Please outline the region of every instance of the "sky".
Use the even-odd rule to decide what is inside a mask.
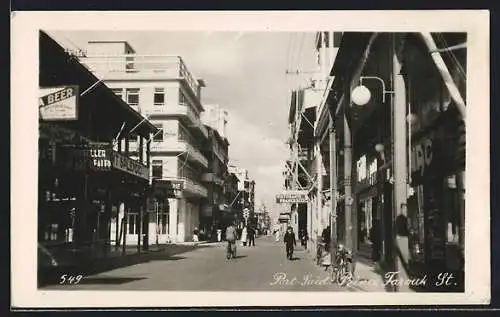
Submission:
[[[232,164],[248,169],[250,178],[256,181],[256,205],[263,203],[275,216],[281,208],[275,204],[275,195],[282,191],[284,162],[290,154],[286,141],[289,135],[288,124],[288,116],[291,90],[306,84],[311,72],[317,70],[316,58],[314,52],[314,33],[268,32],[165,32],[155,31],[151,32],[109,31],[46,31],[64,47],[84,49],[89,40],[126,40],[135,50],[137,54],[152,54],[181,55],[191,73],[204,79],[207,85],[202,92],[202,104],[218,104],[229,112],[227,136],[230,143],[229,157]],[[287,70],[295,72],[299,70],[299,74],[287,74]]]

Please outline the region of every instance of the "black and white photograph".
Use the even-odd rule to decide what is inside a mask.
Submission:
[[[18,305],[59,307],[202,306],[273,306],[489,303],[489,43],[487,11],[398,12],[289,12],[277,14],[209,13],[106,13],[22,12],[13,18],[12,193],[12,247],[13,289]]]

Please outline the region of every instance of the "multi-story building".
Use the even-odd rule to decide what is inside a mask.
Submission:
[[[208,167],[208,161],[201,150],[208,137],[208,131],[201,121],[200,116],[204,109],[201,103],[201,90],[204,85],[203,79],[196,79],[189,70],[180,56],[148,55],[138,55],[128,43],[123,41],[95,41],[88,43],[87,54],[81,60],[105,82],[116,94],[120,96],[130,105],[150,120],[160,130],[151,141],[151,176],[154,189],[164,194],[162,199],[157,199],[149,205],[155,209],[157,221],[151,230],[157,234],[150,238],[161,243],[188,241],[192,239],[193,232],[199,225],[200,212],[208,196],[208,191],[202,180],[202,176]],[[137,148],[137,142],[131,141],[127,146],[132,151]],[[130,227],[127,232],[134,235],[134,228]],[[133,214],[129,222],[133,223]],[[129,241],[133,242],[133,235]]]
[[[227,180],[228,173],[227,169],[228,159],[228,151],[229,143],[227,139],[221,136],[217,130],[207,126],[209,136],[204,149],[204,153],[208,160],[208,170],[203,174],[202,179],[205,183],[208,191],[208,199],[207,204],[203,207],[200,222],[200,229],[203,228],[205,232],[212,232],[214,227],[218,227],[221,222],[222,212],[227,211],[229,202],[227,200],[225,191],[226,189],[225,184]]]
[[[240,211],[238,218],[239,222],[239,226],[241,226],[245,223],[251,223],[256,225],[254,219],[255,197],[255,181],[249,178],[248,171],[247,169],[239,167],[233,165],[229,165],[229,172],[235,174],[238,179],[238,197],[235,202],[236,206]],[[248,208],[249,213],[249,217],[246,221],[243,217],[243,211]]]
[[[94,85],[100,81],[45,32],[41,31],[39,45],[39,82],[40,90],[38,202],[38,216],[39,270],[39,282],[44,283],[57,262],[61,261],[67,265],[93,263],[99,258],[108,256],[113,242],[117,248],[121,241],[135,241],[137,251],[148,250],[148,239],[139,239],[151,235],[147,225],[151,218],[147,210],[147,200],[150,193],[149,174],[149,162],[150,150],[145,144],[145,140],[158,131],[153,125],[119,98],[105,85]],[[110,227],[131,212],[140,215],[135,238],[124,236],[120,230],[113,231]],[[122,146],[130,136],[130,132],[135,132],[141,150],[138,156],[132,158],[128,148]],[[122,242],[122,253],[130,252]],[[119,149],[112,149],[115,142]]]
[[[287,165],[285,175],[285,190],[290,191],[304,191],[308,193],[306,201],[290,204],[290,224],[296,232],[306,231],[311,235],[313,218],[312,211],[312,207],[309,197],[315,181],[313,178],[315,167],[313,163],[314,139],[314,126],[316,111],[316,107],[320,96],[317,89],[313,86],[306,86],[292,92],[288,123],[290,131],[289,145],[290,149],[290,158],[286,163]],[[317,213],[314,213],[314,219],[317,223]]]
[[[336,208],[336,238],[359,255],[367,245],[371,248],[369,254],[381,267],[398,273],[398,279],[425,275],[428,280],[427,287],[433,287],[441,271],[451,272],[456,278],[456,283],[438,291],[463,289],[464,261],[465,149],[466,34],[461,33],[343,33],[339,42],[333,41],[334,53],[329,57],[324,78],[334,77],[325,86],[325,93],[319,108],[315,131],[318,149],[322,148],[322,140],[329,140],[330,148],[336,148],[328,169],[338,194],[332,197]],[[319,35],[322,51],[329,47],[323,32]],[[325,154],[319,149],[318,157]]]
[[[205,111],[202,114],[201,118],[203,123],[211,128],[216,130],[222,138],[227,138],[228,111],[216,104],[205,104],[204,107]]]

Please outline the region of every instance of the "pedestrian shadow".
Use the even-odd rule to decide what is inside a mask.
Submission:
[[[76,264],[58,267],[50,267],[46,269],[38,271],[37,281],[39,287],[60,283],[60,278],[63,274],[70,275],[79,275],[90,276],[122,268],[150,262],[157,261],[176,261],[188,258],[179,255],[196,249],[209,248],[210,246],[199,245],[197,246],[171,245],[165,248],[155,251],[127,254],[124,256],[115,256],[85,260]]]
[[[248,256],[246,255],[238,255],[233,258],[235,259],[245,258]]]
[[[82,279],[82,280],[79,284],[91,285],[94,284],[103,285],[101,284],[112,285],[117,285],[129,283],[134,281],[143,280],[146,278],[142,277],[132,278],[124,277],[89,277]]]
[[[293,261],[297,261],[302,259],[299,257],[293,257],[289,260]]]

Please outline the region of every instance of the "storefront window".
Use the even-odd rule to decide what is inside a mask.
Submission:
[[[424,224],[423,201],[423,185],[418,185],[410,190],[414,193],[407,199],[407,207],[409,227],[409,235],[410,251],[412,255],[412,259],[415,261],[423,261],[424,251]]]

